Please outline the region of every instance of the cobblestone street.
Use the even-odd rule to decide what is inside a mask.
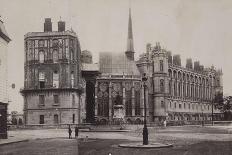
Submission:
[[[117,144],[138,141],[142,142],[142,138],[141,129],[129,132],[81,132],[79,139],[78,148],[76,139],[68,139],[67,130],[63,129],[31,130],[17,130],[9,132],[10,137],[19,138],[24,138],[30,141],[0,146],[0,150],[1,154],[8,154],[27,155],[35,154],[33,155],[48,154],[77,154],[77,149],[80,155],[88,155],[86,154],[98,155],[109,154],[109,153],[122,155],[127,154],[171,154],[227,154],[231,151],[232,147],[232,141],[231,126],[213,126],[215,127],[208,126],[204,127],[198,126],[183,126],[181,127],[167,127],[166,129],[156,128],[149,128],[149,137],[150,141],[154,141],[164,143],[170,143],[174,145],[174,148],[160,149],[150,149],[148,150],[119,148]],[[85,139],[87,135],[89,139]],[[225,152],[218,152],[219,150]]]

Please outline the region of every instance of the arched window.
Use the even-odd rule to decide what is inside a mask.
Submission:
[[[181,83],[179,83],[178,86],[178,96],[181,96]]]
[[[58,88],[59,86],[59,75],[57,71],[54,71],[53,74],[53,87]]]
[[[72,50],[70,50],[70,60],[74,60],[74,51]]]
[[[56,63],[58,62],[58,51],[57,50],[53,50],[53,62]]]
[[[162,78],[160,81],[160,91],[163,92],[164,92],[164,80]]]
[[[176,82],[174,82],[174,96],[177,96],[177,89]]]
[[[172,95],[172,81],[170,79],[169,84],[169,94]]]
[[[165,106],[164,101],[161,101],[161,108],[165,108]]]
[[[40,63],[44,63],[45,58],[44,51],[40,51],[39,54],[39,61]]]

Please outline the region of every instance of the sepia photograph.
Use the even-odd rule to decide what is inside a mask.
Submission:
[[[232,0],[226,0],[62,0],[0,0],[0,155],[228,155],[232,154]]]

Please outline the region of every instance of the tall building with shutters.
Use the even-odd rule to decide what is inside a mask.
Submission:
[[[80,58],[81,50],[78,38],[76,33],[69,30],[65,30],[65,21],[58,21],[58,31],[52,31],[52,23],[50,18],[46,18],[44,24],[44,32],[29,32],[24,37],[25,56],[24,71],[24,87],[21,91],[24,98],[24,117],[26,125],[51,125],[74,124],[80,123],[84,116],[84,106],[82,103],[82,96],[81,73]]]

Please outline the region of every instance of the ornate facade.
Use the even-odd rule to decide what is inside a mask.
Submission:
[[[70,30],[65,31],[65,22],[61,21],[58,22],[58,31],[52,31],[52,24],[51,19],[47,18],[44,24],[44,32],[29,32],[24,36],[25,48],[25,62],[24,66],[25,76],[24,87],[21,91],[24,97],[24,109],[25,125],[36,125],[40,124],[45,125],[76,124],[80,123],[83,118],[82,114],[84,114],[84,106],[82,100],[81,71],[80,57],[81,53],[80,46],[76,33]]]
[[[170,51],[163,50],[158,42],[153,48],[150,43],[147,46],[147,51],[141,55],[138,61],[134,61],[134,51],[131,13],[129,11],[128,37],[127,42],[127,48],[126,52],[117,54],[108,52],[100,52],[99,69],[101,75],[97,77],[95,88],[95,117],[97,122],[102,124],[109,123],[113,123],[119,120],[129,123],[138,123],[143,121],[144,117],[144,98],[145,98],[147,110],[147,120],[152,123],[161,122],[165,120],[169,122],[194,123],[204,120],[209,122],[212,118],[212,112],[213,110],[215,119],[220,119],[220,111],[214,107],[212,101],[216,93],[223,91],[222,80],[222,71],[214,69],[214,67],[208,68],[204,68],[198,61],[193,64],[191,59],[187,59],[186,67],[182,67],[180,55],[176,55],[172,56]],[[145,94],[144,91],[144,85],[141,80],[145,72],[148,77],[145,87]]]
[[[147,52],[141,56],[139,61],[136,62],[141,71],[149,76],[149,81],[150,85],[148,85],[149,97],[149,116],[149,120],[152,122],[158,122],[166,119],[169,121],[176,121],[189,122],[200,121],[202,120],[207,121],[211,120],[212,114],[212,107],[215,114],[215,119],[220,119],[220,114],[219,110],[212,106],[212,101],[216,93],[223,91],[222,80],[222,71],[214,69],[214,67],[208,68],[204,68],[198,61],[194,63],[194,69],[191,58],[187,60],[186,67],[181,67],[181,59],[179,55],[174,55],[172,58],[171,52],[162,49],[158,42],[153,48],[149,43],[147,46]]]

